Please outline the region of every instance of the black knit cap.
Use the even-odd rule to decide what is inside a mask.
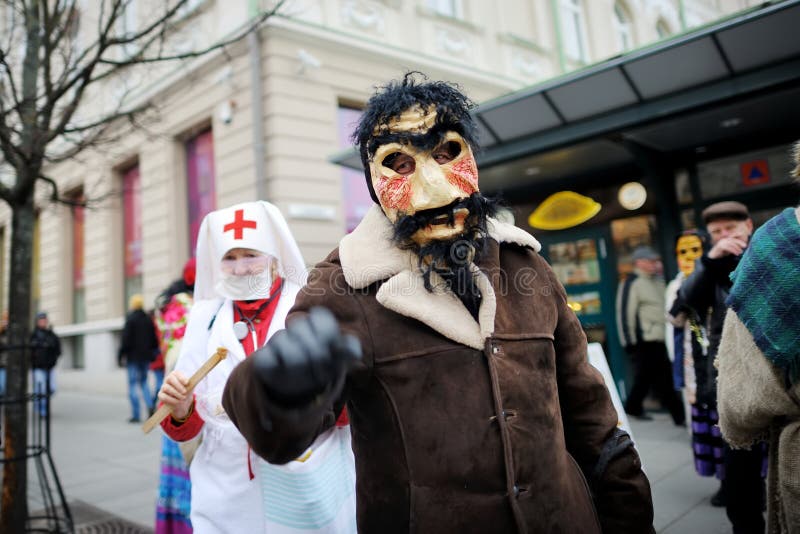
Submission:
[[[352,136],[353,142],[358,146],[369,192],[374,202],[380,203],[372,186],[369,167],[370,159],[378,147],[391,142],[410,143],[419,148],[433,149],[439,144],[447,132],[452,131],[461,135],[475,153],[478,149],[476,124],[470,113],[473,104],[455,83],[440,81],[429,81],[425,75],[419,72],[413,71],[405,74],[402,80],[393,80],[383,87],[379,87],[367,103],[360,120]],[[437,114],[435,123],[428,132],[422,134],[410,132],[390,132],[381,128],[415,105],[425,109],[434,106]],[[380,128],[382,133],[375,135],[376,128]]]

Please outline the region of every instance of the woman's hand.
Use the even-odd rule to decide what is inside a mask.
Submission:
[[[193,397],[192,393],[187,387],[189,379],[178,371],[172,371],[165,379],[158,394],[158,399],[170,408],[173,418],[178,419],[185,419],[188,415],[193,402]]]

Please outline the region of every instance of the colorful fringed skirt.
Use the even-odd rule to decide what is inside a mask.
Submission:
[[[185,462],[177,443],[166,436],[162,436],[162,450],[159,492],[156,510],[155,534],[192,534],[192,526],[190,520],[191,486],[188,467]]]

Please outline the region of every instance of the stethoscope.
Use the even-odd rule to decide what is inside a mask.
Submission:
[[[260,314],[281,292],[283,285],[283,279],[274,293],[261,305],[251,317],[246,316],[234,301],[233,304],[241,319],[233,324],[233,331],[238,340],[241,341],[247,336],[249,331],[252,338],[254,350],[258,348],[257,334],[254,322]]]

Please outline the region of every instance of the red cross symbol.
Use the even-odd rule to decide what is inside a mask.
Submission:
[[[234,239],[243,239],[243,230],[246,228],[256,229],[256,221],[252,220],[244,220],[244,209],[237,209],[235,213],[234,221],[225,225],[222,232],[226,232],[232,230],[234,231]]]

